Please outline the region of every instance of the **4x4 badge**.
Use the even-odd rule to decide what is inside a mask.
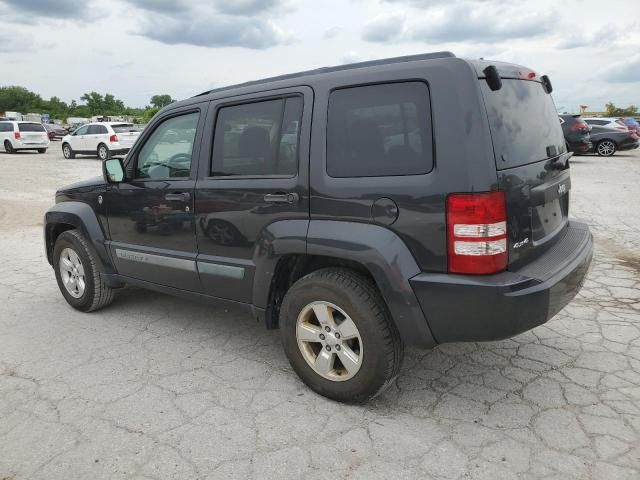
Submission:
[[[526,238],[525,239],[519,242],[513,244],[513,248],[515,249],[519,248],[523,246],[529,242],[529,240],[530,239]]]

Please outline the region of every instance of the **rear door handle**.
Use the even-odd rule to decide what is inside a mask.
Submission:
[[[189,202],[190,198],[190,194],[188,193],[169,193],[165,195],[165,199],[166,201],[179,202]]]
[[[291,192],[293,193],[287,193],[265,194],[264,197],[264,201],[271,203],[281,203],[294,204],[299,201],[299,194]]]

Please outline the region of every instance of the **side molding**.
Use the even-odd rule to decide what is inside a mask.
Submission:
[[[51,238],[56,224],[67,224],[79,229],[86,238],[90,240],[90,244],[94,249],[97,256],[97,260],[101,263],[101,272],[108,274],[115,274],[116,272],[105,244],[105,235],[96,215],[92,208],[86,203],[74,201],[66,201],[58,203],[52,207],[45,213],[44,222],[45,245],[48,261],[52,265],[53,242]]]
[[[392,231],[384,227],[372,224],[319,220],[310,220],[307,241],[307,255],[321,255],[348,259],[364,265],[373,276],[383,296],[403,340],[408,344],[427,348],[434,347],[436,343],[424,314],[408,280],[422,272],[402,239]]]

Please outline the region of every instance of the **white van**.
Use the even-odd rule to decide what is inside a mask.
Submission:
[[[49,140],[47,132],[45,128],[41,123],[20,121],[0,121],[0,148],[7,153],[13,153],[19,150],[36,150],[43,155],[49,146]]]

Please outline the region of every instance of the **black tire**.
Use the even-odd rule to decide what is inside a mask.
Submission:
[[[103,161],[108,159],[111,158],[111,154],[108,147],[104,144],[102,143],[98,145],[96,153],[98,158]]]
[[[75,159],[75,153],[69,144],[65,142],[64,144],[63,142],[62,149],[63,155],[65,159]]]
[[[114,300],[114,290],[107,286],[102,277],[96,263],[94,254],[83,235],[76,230],[68,230],[59,235],[55,243],[53,255],[54,269],[59,288],[66,301],[74,308],[84,312],[89,312],[97,310],[108,305]],[[60,268],[60,260],[62,252],[65,248],[70,248],[77,254],[81,261],[85,275],[85,286],[84,293],[77,299],[69,293],[63,283]]]
[[[39,154],[45,154],[47,150],[46,148],[42,148],[44,149],[39,149],[37,150]]]
[[[5,151],[7,154],[11,154],[15,153],[15,151],[12,145],[9,140],[5,140],[4,145]]]
[[[613,140],[604,139],[599,142],[596,146],[596,152],[599,156],[603,156],[608,157],[614,155],[617,150],[617,145]]]
[[[298,280],[286,293],[280,312],[280,327],[285,352],[292,367],[306,385],[319,394],[337,401],[351,403],[364,402],[374,397],[386,389],[398,375],[404,354],[404,347],[385,303],[375,285],[367,277],[346,268],[325,268],[311,273]],[[362,363],[356,374],[351,378],[341,381],[330,380],[315,372],[304,358],[298,345],[296,333],[296,326],[299,314],[308,304],[318,301],[330,302],[342,309],[355,323],[362,339],[363,349]]]

